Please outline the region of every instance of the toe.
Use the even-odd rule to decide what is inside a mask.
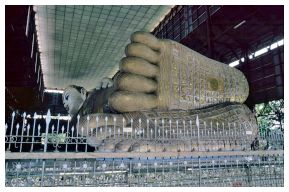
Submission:
[[[150,63],[143,59],[136,57],[126,57],[122,59],[120,63],[120,70],[122,71],[140,75],[151,78],[151,77],[155,77],[158,76],[159,72],[159,67]]]
[[[117,111],[122,112],[129,112],[145,110],[149,110],[153,109],[157,107],[157,98],[155,95],[151,94],[140,93],[136,93],[125,91],[115,91],[109,98],[109,105],[114,109]]]
[[[152,49],[155,50],[159,50],[161,46],[159,41],[160,40],[155,37],[155,36],[150,33],[141,31],[136,31],[138,32],[134,32],[131,36],[131,40],[132,42],[141,43],[146,45]]]
[[[160,60],[160,56],[159,53],[153,50],[149,47],[144,44],[140,43],[130,43],[132,44],[128,44],[125,50],[126,56],[138,57],[146,60],[151,63],[158,64]]]
[[[139,92],[148,93],[155,92],[157,89],[157,85],[156,81],[153,80],[140,75],[137,75],[129,73],[121,73],[117,78],[115,81],[117,83],[115,83],[118,90],[134,92]]]

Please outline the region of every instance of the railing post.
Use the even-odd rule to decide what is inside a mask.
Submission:
[[[192,120],[189,121],[190,127],[190,151],[194,150],[193,149],[193,131],[192,124]]]
[[[78,152],[78,142],[79,128],[79,122],[80,116],[78,113],[77,120],[76,135],[76,140],[75,138],[76,144],[76,152]]]
[[[12,120],[10,129],[10,133],[9,137],[10,139],[9,140],[8,151],[12,151],[10,150],[13,137],[12,136],[13,126],[14,122],[15,112],[13,112],[12,115]]]
[[[157,148],[157,121],[155,118],[154,123],[154,134],[155,144],[154,142],[155,146],[155,151],[158,151],[156,150]]]
[[[148,141],[149,140],[149,119],[147,119],[146,122],[146,131],[147,135],[146,133],[147,136],[146,140]],[[147,145],[148,143],[147,141]]]
[[[57,129],[56,134],[59,134],[59,130],[60,118],[60,114],[58,114],[57,119],[58,119],[57,124]]]
[[[47,152],[47,148],[48,138],[48,134],[49,126],[51,119],[51,115],[50,110],[49,108],[46,116],[46,126],[45,139],[44,152]]]
[[[125,120],[126,119],[122,118],[122,139],[126,138],[125,137],[125,133],[124,131],[125,125]],[[127,138],[127,133],[126,136]]]
[[[116,140],[116,118],[114,115],[113,120],[113,133],[114,145],[115,145],[117,141]]]
[[[96,131],[95,138],[97,141],[98,133],[99,121],[99,117],[97,115],[96,117]]]
[[[142,132],[142,127],[141,126],[142,122],[140,118],[139,117],[138,123],[139,123],[137,131],[137,135],[136,138],[141,138]]]
[[[179,131],[178,120],[176,120],[176,130],[177,144],[177,151],[181,150],[180,149],[179,142]]]
[[[165,143],[164,142],[165,138],[164,137],[165,132],[164,128],[165,130],[164,125],[164,119],[162,119],[162,145],[164,146],[162,146],[164,149]]]
[[[199,188],[201,185],[201,160],[199,155],[198,158],[198,163],[199,175],[198,179],[199,183]],[[198,116],[197,117],[198,119]]]
[[[70,115],[68,115],[67,125],[65,137],[66,137],[65,142],[66,140],[65,145],[65,152],[67,152],[68,148],[68,142],[70,141],[69,137],[69,133],[70,119]],[[73,136],[72,134],[71,137]]]
[[[132,141],[133,137],[133,132],[134,134],[133,125],[133,119],[131,117],[130,121],[131,125],[131,133],[130,138]]]
[[[105,138],[107,138],[107,135],[108,133],[107,134],[108,130],[107,131],[108,127],[107,126],[108,118],[109,117],[105,116],[105,131],[104,129],[105,133]]]
[[[89,124],[90,118],[88,114],[86,121],[87,119],[86,133],[86,137],[89,137],[89,130],[88,132],[89,128]],[[88,143],[86,138],[85,147],[85,152],[87,152],[87,148],[89,147],[87,147]],[[91,132],[91,134],[92,134],[92,133]]]
[[[7,135],[7,131],[8,125],[9,124],[5,123],[5,135]]]
[[[172,130],[172,122],[170,118],[169,123],[169,129],[170,139],[174,138],[173,137]]]
[[[28,138],[29,138],[30,124],[28,124],[27,127],[26,140],[26,141],[30,141],[29,140]]]
[[[200,145],[199,147],[200,142],[199,144],[200,140],[200,136],[199,123],[199,118],[197,114],[196,120],[197,132],[197,141],[198,151],[200,151]]]
[[[17,123],[16,128],[15,142],[14,145],[15,148],[19,148],[17,146],[17,140],[19,128],[20,127],[19,123]]]

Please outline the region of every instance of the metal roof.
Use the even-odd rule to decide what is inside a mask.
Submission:
[[[144,5],[130,5],[118,6],[114,5],[110,6],[75,5],[51,6],[40,6],[36,5],[34,9],[36,13],[35,18],[43,76],[45,87],[62,89],[71,84],[75,84],[83,86],[89,89],[94,88],[97,81],[101,80],[105,76],[111,77],[117,72],[120,59],[124,56],[124,51],[125,47],[130,41],[130,36],[133,32],[141,30],[149,32],[153,30],[167,13],[171,10],[172,6]]]

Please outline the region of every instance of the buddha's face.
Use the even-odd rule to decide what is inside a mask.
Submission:
[[[85,100],[86,96],[86,91],[83,87],[80,92],[76,89],[72,87],[67,87],[64,92],[62,96],[64,106],[70,115],[75,115],[78,111],[79,109],[82,105]]]

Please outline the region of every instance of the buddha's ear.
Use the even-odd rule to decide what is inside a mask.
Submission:
[[[81,96],[84,101],[86,99],[87,91],[85,88],[81,88]]]

